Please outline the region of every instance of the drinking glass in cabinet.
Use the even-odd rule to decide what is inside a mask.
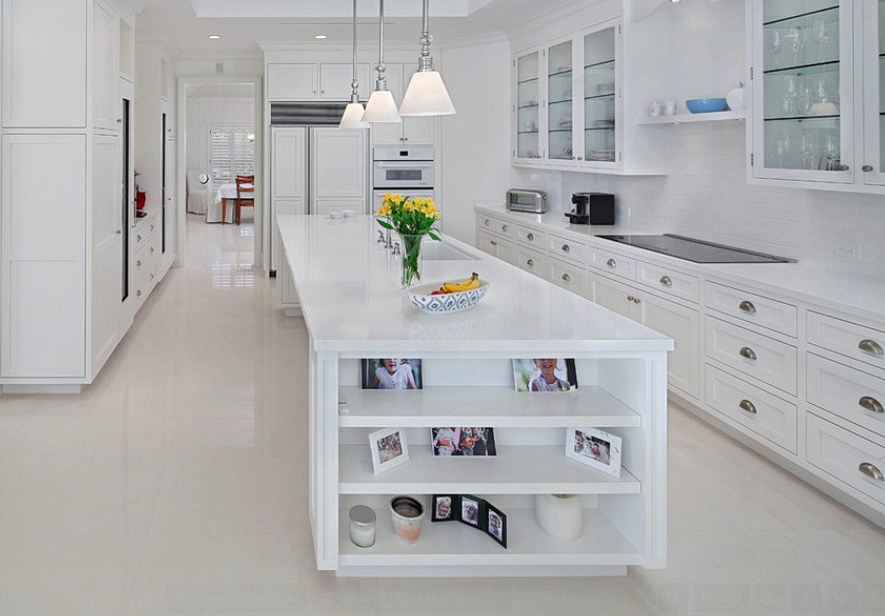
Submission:
[[[572,54],[572,44],[570,40],[551,47],[548,51],[548,142],[549,158],[556,159],[571,160],[573,156],[572,128],[573,124],[572,111],[573,85]]]
[[[611,27],[584,36],[584,149],[583,156],[586,161],[614,162],[616,147],[615,143],[616,127],[615,104],[616,78],[616,61],[615,28]]]
[[[540,98],[539,75],[539,55],[537,52],[517,58],[517,155],[521,158],[538,158],[540,150],[539,139],[539,102]]]

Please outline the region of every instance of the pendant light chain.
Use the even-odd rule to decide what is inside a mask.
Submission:
[[[351,86],[352,88],[351,103],[359,103],[359,85],[357,73],[357,65],[356,61],[357,51],[357,0],[353,0],[353,14],[352,37],[352,79]]]
[[[383,56],[384,48],[384,0],[380,0],[379,21],[379,58],[376,67],[377,75],[375,91],[385,91],[389,90],[385,73],[386,69]]]
[[[430,35],[429,18],[429,0],[423,0],[423,30],[421,35],[418,40],[421,47],[421,54],[419,61],[418,72],[433,71],[433,60],[430,54],[430,46],[434,38]]]

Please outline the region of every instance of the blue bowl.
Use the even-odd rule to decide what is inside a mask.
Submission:
[[[685,101],[686,106],[690,113],[705,113],[725,111],[727,107],[727,102],[725,98],[702,98],[698,99],[689,99]]]

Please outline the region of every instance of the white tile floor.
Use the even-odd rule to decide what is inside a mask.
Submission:
[[[3,396],[0,400],[0,616],[157,616],[163,614],[545,614],[643,615],[648,614],[885,614],[885,533],[676,407],[671,409],[669,568],[661,571],[634,569],[624,578],[495,580],[341,580],[313,569],[306,508],[306,331],[300,319],[284,319],[275,307],[273,283],[252,269],[251,225],[235,226],[189,224],[189,267],[172,271],[151,297],[98,381],[79,396]]]

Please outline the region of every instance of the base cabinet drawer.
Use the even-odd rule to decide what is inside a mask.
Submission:
[[[637,266],[637,281],[651,288],[664,295],[683,299],[695,303],[699,302],[699,283],[696,277],[644,262],[639,262]]]
[[[748,330],[708,316],[706,322],[706,353],[708,358],[716,360],[741,372],[780,389],[792,395],[797,395],[798,354],[796,347],[772,339]]]
[[[544,254],[521,246],[516,246],[514,250],[515,254],[515,265],[526,271],[545,279],[547,278],[547,260]]]
[[[555,255],[561,258],[583,264],[587,261],[587,246],[576,241],[556,236],[550,236],[548,243],[548,249],[551,255]]]
[[[797,454],[797,406],[780,399],[749,384],[733,377],[713,366],[706,365],[706,400],[707,404],[726,417],[745,427],[757,435],[793,454]]]
[[[515,226],[515,238],[519,241],[533,246],[542,251],[546,243],[546,234],[530,228],[519,226]]]
[[[586,273],[577,266],[551,258],[549,261],[549,271],[548,280],[553,283],[583,297],[588,297],[588,282]]]
[[[597,248],[593,249],[591,265],[606,272],[610,275],[621,277],[632,281],[636,279],[636,261],[630,258],[626,257]]]
[[[797,336],[797,310],[796,306],[761,296],[747,291],[708,281],[706,285],[706,303],[707,307],[734,318],[763,327],[794,338]]]
[[[807,311],[807,339],[809,343],[857,360],[876,367],[885,370],[885,331],[850,322],[817,312]]]
[[[806,438],[807,461],[811,464],[839,481],[852,487],[879,502],[885,504],[885,440],[865,432],[870,438],[866,438],[808,412],[806,424],[807,432]]]
[[[885,436],[885,381],[855,369],[809,353],[807,357],[807,401],[844,419]]]

